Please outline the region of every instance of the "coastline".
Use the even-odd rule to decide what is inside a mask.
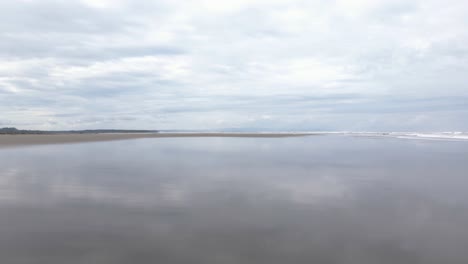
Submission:
[[[123,140],[150,138],[173,138],[196,137],[245,137],[268,138],[293,137],[315,135],[319,135],[319,133],[233,133],[229,132],[225,133],[221,132],[185,132],[175,133],[106,133],[84,134],[67,133],[61,134],[6,134],[0,135],[0,148],[22,146],[37,145],[60,144],[80,143]]]
[[[424,133],[378,132],[174,132],[116,133],[68,133],[25,134],[0,134],[0,149],[4,148],[22,146],[60,144],[64,144],[126,140],[148,138],[184,138],[207,137],[258,138],[275,138],[326,135],[337,135],[344,136],[365,137],[390,138],[398,139],[442,141],[468,141],[468,133]]]

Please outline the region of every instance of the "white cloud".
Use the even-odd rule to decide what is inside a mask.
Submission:
[[[123,6],[125,2],[121,0],[81,0],[84,4],[88,6],[93,8],[106,9],[122,7]]]
[[[45,1],[2,1],[0,5],[0,122],[31,128],[47,126],[53,128],[108,126],[112,127],[183,128],[259,127],[266,128],[303,128],[307,122],[315,129],[319,123],[326,129],[360,129],[384,127],[388,129],[438,127],[436,117],[446,116],[448,109],[433,111],[440,104],[451,105],[449,121],[440,124],[440,130],[468,129],[462,120],[466,120],[467,106],[458,102],[456,98],[467,98],[468,34],[466,30],[468,5],[463,1],[393,1],[388,0],[328,1],[237,0],[217,1],[143,1],[139,0]],[[389,106],[406,98],[421,108],[398,112],[388,113]],[[347,122],[355,117],[349,107],[362,111],[363,119],[372,121]],[[302,98],[324,98],[298,101],[283,101],[291,96]],[[398,125],[397,119],[408,120],[407,125]],[[351,96],[346,103],[343,111],[343,96]],[[412,118],[424,115],[425,122]],[[130,117],[132,121],[121,119],[114,116]],[[30,112],[41,113],[39,117]]]
[[[59,66],[55,67],[50,70],[50,76],[54,79],[62,81],[65,80],[78,80],[82,79],[116,75],[123,73],[147,74],[157,76],[163,79],[175,79],[184,78],[190,73],[190,63],[188,59],[182,56],[170,57],[145,56],[143,57],[133,57],[107,61],[101,61],[93,63],[89,65],[81,66]]]

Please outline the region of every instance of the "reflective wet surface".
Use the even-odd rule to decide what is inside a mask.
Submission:
[[[0,149],[0,264],[18,263],[205,263],[357,263],[468,263],[468,142],[457,142],[327,136],[284,138],[167,138]]]

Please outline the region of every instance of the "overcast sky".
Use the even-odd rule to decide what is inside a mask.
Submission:
[[[452,0],[348,0],[324,1],[234,0],[169,0],[165,1],[113,0],[52,1],[48,0],[0,0],[0,126],[13,126],[26,129],[77,129],[100,128],[155,129],[255,129],[259,130],[450,131],[468,130],[468,1]]]

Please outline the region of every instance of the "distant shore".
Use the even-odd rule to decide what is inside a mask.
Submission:
[[[78,134],[74,133],[52,134],[0,134],[0,147],[7,147],[31,145],[54,144],[63,144],[72,143],[91,142],[125,140],[147,138],[172,138],[195,137],[251,137],[270,138],[289,137],[313,135],[318,135],[318,133],[234,133],[228,132],[224,133],[220,132],[202,132],[190,132],[172,133],[167,132],[163,133],[96,133]]]

